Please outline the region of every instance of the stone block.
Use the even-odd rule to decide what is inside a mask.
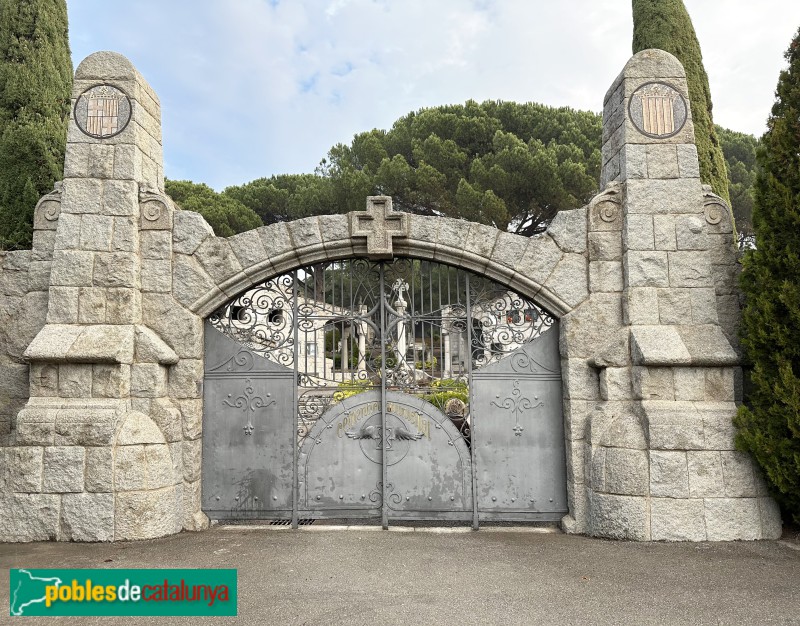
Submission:
[[[44,462],[42,491],[46,493],[59,493],[80,492],[84,490],[84,480],[85,448],[77,446],[56,446],[44,448]]]
[[[84,250],[107,251],[111,250],[114,223],[113,218],[101,215],[83,215],[81,220],[80,249]]]
[[[576,254],[565,254],[543,286],[553,293],[571,308],[575,307],[588,296],[588,280],[587,261],[584,256]]]
[[[634,365],[666,366],[687,365],[692,364],[692,358],[678,331],[678,327],[672,326],[632,326],[631,331],[631,351]]]
[[[152,330],[145,326],[137,326],[136,331],[136,342],[135,353],[137,362],[146,363],[175,364],[179,359],[176,353]]]
[[[698,214],[702,213],[702,189],[699,179],[673,179],[627,180],[625,199],[628,214],[676,214],[687,213]]]
[[[199,439],[202,435],[202,431],[203,405],[202,400],[196,399],[186,399],[178,401],[182,418],[183,438],[189,440]]]
[[[639,179],[646,179],[648,175],[647,150],[647,146],[642,144],[635,144],[631,143],[623,145],[620,154],[620,173],[622,180]],[[620,108],[624,120],[625,109],[623,104]]]
[[[735,450],[734,439],[737,431],[732,423],[737,410],[735,403],[731,402],[704,402],[695,404],[698,414],[702,420],[703,426],[705,448],[711,450]]]
[[[622,263],[618,261],[594,261],[589,263],[589,282],[591,293],[610,292],[621,292],[623,289],[623,278]]]
[[[701,401],[705,399],[705,368],[694,368],[678,367],[673,370],[674,381],[675,399],[681,401]]]
[[[591,367],[582,359],[564,359],[562,362],[562,370],[564,394],[565,398],[580,400],[595,400],[599,399],[599,383],[597,370]]]
[[[15,359],[23,360],[23,353],[45,325],[48,309],[47,292],[27,293],[22,299],[20,305],[11,319],[7,319],[0,331],[0,338],[5,334],[7,342],[5,346],[8,355]],[[0,312],[0,321],[5,316]],[[14,302],[12,298],[10,303],[13,307]],[[0,304],[0,311],[4,306]]]
[[[202,456],[202,440],[198,440],[184,441],[182,451],[182,462],[184,470],[184,480],[191,482],[199,480],[201,476]]]
[[[590,526],[592,535],[616,539],[624,539],[644,541],[650,539],[647,498],[635,496],[613,495],[590,492],[590,505],[591,517]]]
[[[0,517],[0,540],[11,542],[22,542],[54,540],[58,537],[60,508],[60,496],[56,495],[34,494],[8,494],[0,493],[0,511],[5,512]]]
[[[735,368],[705,368],[705,398],[712,401],[731,402],[735,400]]]
[[[634,398],[644,400],[675,400],[674,391],[673,369],[668,367],[652,367],[634,366],[632,369],[632,380],[633,394]]]
[[[143,259],[141,265],[141,287],[143,292],[170,293],[173,285],[172,264],[170,260],[157,260]],[[149,231],[161,233],[166,231]]]
[[[57,412],[55,426],[55,446],[89,446],[108,445],[112,443],[116,430],[118,419],[118,413],[121,402],[112,400],[104,406],[100,404],[87,404],[92,401],[81,401],[63,405]]]
[[[95,254],[93,252],[69,250],[55,250],[53,256],[53,263],[51,269],[51,285],[59,287],[71,287],[92,286]]]
[[[708,541],[714,541],[754,540],[762,537],[760,511],[757,498],[706,498],[704,502],[705,506],[705,519]]]
[[[184,481],[183,488],[183,512],[184,518],[183,525],[183,529],[189,531],[201,531],[209,528],[209,521],[207,516],[201,511],[201,481],[197,481],[190,483]]]
[[[608,448],[599,446],[593,446],[585,445],[585,465],[586,479],[591,487],[596,491],[605,491],[605,461]]]
[[[203,361],[199,360],[184,359],[180,361],[169,370],[169,395],[174,398],[182,399],[187,398],[199,398],[201,395],[201,388],[203,377]]]
[[[38,397],[58,397],[58,366],[52,364],[32,363],[30,369],[30,395]]]
[[[9,491],[27,493],[38,493],[42,491],[43,468],[43,448],[36,446],[22,446],[7,449],[8,453],[7,459],[9,463],[9,467],[0,469],[0,473],[7,470],[6,483]]]
[[[251,230],[236,235],[228,239],[229,244],[239,263],[246,273],[253,266],[264,263],[268,258],[262,239],[256,230]]]
[[[174,252],[187,255],[193,254],[203,241],[214,234],[211,227],[200,214],[190,211],[179,210],[174,213],[173,242]]]
[[[115,540],[134,540],[154,538],[176,533],[180,530],[182,523],[182,518],[180,514],[181,500],[181,486],[173,486],[151,491],[137,491],[117,494],[115,504]]]
[[[105,289],[81,287],[78,293],[78,322],[82,324],[101,324],[105,322],[106,318],[106,300]]]
[[[585,472],[585,465],[584,461],[585,457],[585,444],[582,439],[577,441],[567,441],[566,448],[567,482],[579,484],[584,482]]]
[[[102,198],[102,214],[112,216],[136,216],[139,212],[139,205],[138,182],[130,180],[109,180],[104,183]]]
[[[518,261],[515,267],[516,272],[539,285],[543,285],[550,275],[564,254],[551,237],[547,236],[532,237],[522,257]],[[470,234],[474,237],[482,231],[470,225]],[[495,244],[493,236],[490,243]]]
[[[739,364],[739,359],[719,326],[710,324],[708,325],[685,325],[676,327],[683,343],[690,354],[693,365],[704,366],[734,366]]]
[[[745,453],[736,451],[724,451],[720,453],[721,458],[724,484],[724,495],[727,497],[756,497],[757,493],[755,481],[753,463],[749,455]]]
[[[172,235],[170,231],[149,230],[141,232],[140,248],[142,259],[161,260],[170,260],[172,252]]]
[[[66,541],[98,542],[113,541],[114,537],[114,493],[79,493],[64,495],[62,499],[61,522],[59,539]]]
[[[132,366],[131,373],[131,395],[135,397],[142,397],[153,398],[165,396],[167,388],[167,369],[159,364],[147,363],[137,363]]]
[[[202,319],[185,310],[172,297],[153,294],[145,294],[142,298],[142,305],[143,321],[162,338],[169,347],[181,358],[203,358],[203,335],[204,331]]]
[[[219,284],[242,271],[242,267],[227,240],[215,237],[204,240],[193,256],[215,283]]]
[[[624,256],[625,279],[626,287],[666,287],[670,285],[670,280],[668,270],[668,253],[659,251],[630,251]]]
[[[713,288],[698,288],[690,290],[692,315],[691,319],[694,324],[715,324],[719,323],[719,319],[717,309],[717,299]]]
[[[606,452],[605,467],[605,492],[623,495],[632,495],[647,496],[649,477],[647,452],[643,450],[634,450],[619,448],[608,448]]]
[[[52,265],[52,261],[32,261],[30,267],[28,274],[28,285],[26,291],[47,291],[49,288]]]
[[[694,250],[703,251],[708,249],[710,242],[706,232],[705,221],[702,217],[694,215],[685,215],[676,217],[675,227],[676,231],[676,237],[678,250]]]
[[[644,419],[649,437],[649,442],[651,450],[706,450],[705,424],[694,403],[688,402],[676,402],[643,400],[641,404]]]
[[[39,446],[54,445],[55,439],[55,422],[57,411],[53,406],[45,405],[45,400],[41,398],[34,398],[29,401],[16,417],[16,445],[23,446]]]
[[[678,162],[679,174],[681,178],[700,178],[699,162],[696,145],[690,143],[676,145]]]
[[[641,214],[632,214],[627,216],[624,222],[623,233],[623,250],[654,250],[654,238],[653,219],[651,215]]]
[[[599,388],[601,400],[628,400],[633,398],[631,379],[631,373],[628,367],[608,367],[600,369],[599,378]]]
[[[530,239],[511,233],[501,231],[497,236],[496,242],[491,255],[491,261],[495,264],[502,265],[509,268],[515,268],[522,258],[525,251],[530,244]],[[571,247],[575,247],[574,242],[567,242],[566,239],[564,245]],[[582,244],[585,251],[585,236]]]
[[[95,398],[124,398],[130,395],[130,366],[122,364],[98,364],[92,366],[92,390],[91,395]]]
[[[687,455],[689,474],[689,488],[691,497],[697,498],[708,497],[720,497],[724,495],[724,487],[722,465],[720,452],[714,451],[688,451]]]
[[[760,538],[768,540],[778,540],[782,535],[782,519],[780,510],[776,502],[771,498],[757,498],[759,508],[762,534]]]
[[[141,294],[138,289],[118,288],[106,289],[107,302],[106,300],[106,321],[110,324],[136,324],[141,322],[142,315],[141,310]]]
[[[58,383],[59,387],[59,396],[66,398],[87,398],[91,397],[92,383],[92,366],[88,364],[83,364],[61,363],[59,367]]]
[[[103,193],[103,181],[95,179],[73,179],[67,178],[63,181],[62,204],[62,213],[59,221],[63,218],[65,213],[82,214],[101,214],[101,201]]]
[[[707,537],[705,526],[705,508],[703,499],[687,499],[653,498],[651,502],[651,540],[656,541],[705,541]]]
[[[658,298],[659,318],[660,324],[676,325],[689,324],[692,319],[692,290],[688,289],[658,289]]]
[[[626,324],[635,325],[655,325],[659,324],[659,309],[658,292],[655,288],[649,287],[643,287],[641,288],[631,288],[626,291],[624,297],[624,320]]]
[[[94,286],[109,287],[137,288],[139,284],[139,268],[136,259],[127,253],[111,252],[107,253],[96,253],[93,278]]]
[[[117,447],[114,454],[114,491],[133,491],[147,488],[147,471],[145,451],[145,445],[128,445]]]
[[[595,405],[595,409],[591,414],[589,426],[587,430],[587,439],[594,446],[604,446],[610,448],[624,448],[634,450],[643,450],[647,448],[644,432],[640,421],[633,409],[632,402],[611,401]]]
[[[114,230],[111,245],[111,250],[115,252],[135,252],[139,244],[139,233],[138,226],[134,217],[130,216],[124,217],[114,217]]]
[[[178,408],[174,406],[170,400],[165,398],[160,398],[152,401],[150,405],[150,416],[163,434],[166,441],[171,443],[182,440],[183,425],[181,413]]]
[[[176,254],[174,258],[173,293],[176,299],[189,308],[196,301],[216,288],[216,284],[194,258]]]
[[[591,232],[588,236],[588,241],[589,259],[592,261],[616,261],[622,259],[622,241],[619,232]]]
[[[699,254],[696,252],[679,251],[675,252],[668,252],[669,258],[669,287],[714,287],[711,269],[711,265],[706,255]]]
[[[176,480],[172,457],[170,453],[170,448],[168,444],[144,445],[147,466],[146,485],[147,489],[157,489],[168,486],[174,485],[181,480]]]
[[[686,451],[660,451],[652,450],[650,454],[650,495],[654,497],[681,498],[689,498],[688,465]]]
[[[647,146],[647,164],[648,178],[653,179],[673,179],[679,177],[679,171],[676,146],[668,144],[652,144]]]
[[[596,294],[562,318],[559,325],[560,339],[560,349],[564,356],[573,357],[594,357],[604,348],[609,340],[617,339],[622,329],[622,309],[619,296],[615,294]]]
[[[585,208],[573,210],[563,210],[558,212],[549,225],[547,231],[562,251],[569,253],[577,253],[581,254],[586,251],[587,241],[587,213]]]
[[[99,447],[88,447],[86,450],[86,462],[85,485],[86,491],[91,492],[110,492],[114,491],[114,460],[112,447],[108,446],[103,446]]]
[[[126,415],[117,435],[116,442],[118,446],[126,446],[142,444],[153,444],[166,443],[164,436],[154,421],[147,415],[137,411],[131,411]]]

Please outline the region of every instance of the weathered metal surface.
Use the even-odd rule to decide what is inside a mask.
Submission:
[[[291,511],[292,503],[294,421],[292,417],[294,394],[294,376],[292,371],[254,354],[218,331],[207,321],[205,332],[206,365],[204,387],[203,461],[202,494],[203,508],[210,517],[217,519],[231,519],[251,517],[265,517]]]
[[[478,508],[480,513],[493,513],[495,518],[502,513],[537,513],[539,519],[557,520],[567,512],[566,489],[566,474],[560,368],[558,357],[558,327],[555,323],[552,328],[535,341],[524,345],[506,359],[473,373],[472,398],[472,412],[476,425],[473,441],[475,447],[478,481]]]
[[[208,319],[205,426],[203,504],[212,517],[274,517],[278,518],[373,517],[386,526],[391,519],[458,519],[478,524],[479,519],[557,519],[566,509],[564,453],[557,323],[532,302],[491,281],[459,269],[425,261],[398,259],[387,262],[356,259],[303,268],[264,282],[236,298]]]

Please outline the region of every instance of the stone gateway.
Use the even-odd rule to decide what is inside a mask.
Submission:
[[[782,530],[779,511],[750,457],[735,450],[732,419],[741,396],[737,332],[739,313],[736,254],[729,207],[701,184],[684,70],[674,56],[650,49],[633,56],[611,87],[604,101],[601,192],[585,207],[559,213],[544,235],[527,238],[465,221],[392,212],[390,197],[368,198],[366,211],[273,224],[228,238],[217,238],[199,214],[178,209],[164,192],[160,110],[158,97],[126,58],[104,51],[86,58],[76,70],[64,178],[35,208],[33,250],[0,253],[0,541],[112,541],[150,538],[207,527],[210,518],[262,517],[292,520],[357,512],[388,525],[394,518],[458,519],[476,526],[489,519],[557,519],[565,532],[620,539],[686,541],[778,538]],[[363,295],[337,299],[324,281],[340,280],[352,265],[367,267]],[[483,300],[474,289],[433,291],[430,285],[461,272],[485,287]],[[277,304],[242,298],[275,283],[288,295]],[[540,318],[553,321],[547,330],[529,331]]]

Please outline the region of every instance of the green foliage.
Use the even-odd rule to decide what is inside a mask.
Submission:
[[[780,74],[774,106],[758,154],[759,168],[756,179],[753,221],[758,247],[745,255],[741,284],[747,298],[742,321],[742,338],[751,384],[745,406],[741,407],[735,421],[740,430],[736,441],[740,448],[751,452],[763,469],[783,507],[800,523],[800,236],[800,86],[800,29],[785,54],[790,66]]]
[[[184,181],[165,180],[165,189],[168,195],[183,209],[200,213],[211,226],[217,236],[227,237],[262,226],[262,221],[252,210],[237,200],[224,194],[219,194],[207,185]]]
[[[446,404],[450,399],[455,398],[461,401],[465,404],[469,404],[469,393],[466,381],[453,379],[438,379],[431,382],[431,392],[423,396],[423,399],[443,410]]]
[[[53,183],[62,178],[73,73],[69,48],[66,0],[0,0],[0,248],[27,248],[31,246],[33,213],[37,199],[53,189]]]
[[[363,210],[366,195],[391,194],[397,209],[424,215],[440,215],[463,218],[528,235],[543,231],[558,210],[579,206],[595,194],[600,171],[601,120],[597,114],[565,108],[554,109],[543,105],[490,101],[480,104],[470,101],[463,105],[442,106],[413,112],[397,120],[389,131],[374,130],[356,135],[350,145],[336,144],[314,174],[273,176],[226,189],[224,193],[251,208],[267,223],[313,215]]]
[[[752,238],[753,232],[752,226],[753,200],[754,187],[756,175],[756,154],[759,143],[757,138],[751,135],[728,130],[719,126],[715,126],[725,158],[729,180],[728,187],[731,205],[738,233],[743,238]]]
[[[672,53],[684,66],[686,72],[702,181],[711,186],[714,192],[729,202],[728,180],[723,152],[713,123],[711,94],[707,75],[703,65],[699,43],[689,15],[682,0],[632,0],[634,29],[633,38],[633,54],[645,49],[656,48]]]
[[[346,380],[338,384],[337,389],[333,395],[333,403],[339,402],[347,398],[366,392],[373,388],[373,385],[371,381],[367,379],[354,379],[352,380]]]

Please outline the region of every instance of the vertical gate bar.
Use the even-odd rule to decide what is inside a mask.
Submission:
[[[298,395],[299,391],[298,368],[299,355],[298,346],[299,323],[298,288],[297,284],[298,276],[298,271],[294,269],[293,276],[293,297],[292,301],[293,315],[294,355],[294,381],[295,391],[293,395],[293,424],[292,433],[293,467],[292,510],[292,528],[297,529],[299,525],[298,514],[299,485],[298,466],[298,456],[299,406]]]
[[[385,305],[384,262],[380,261],[379,268],[380,305],[381,335],[381,445],[382,450],[381,457],[382,479],[381,483],[382,497],[381,515],[382,517],[382,528],[388,531],[387,471],[386,406],[386,375],[387,369],[386,364],[385,331],[387,322]]]
[[[470,421],[470,453],[472,468],[472,489],[473,511],[472,527],[474,531],[479,529],[478,505],[476,450],[475,452],[476,441],[475,433],[477,417],[472,410],[475,406],[472,364],[472,316],[470,286],[470,277],[467,271],[465,277],[466,300],[467,352],[466,358],[471,420]]]

